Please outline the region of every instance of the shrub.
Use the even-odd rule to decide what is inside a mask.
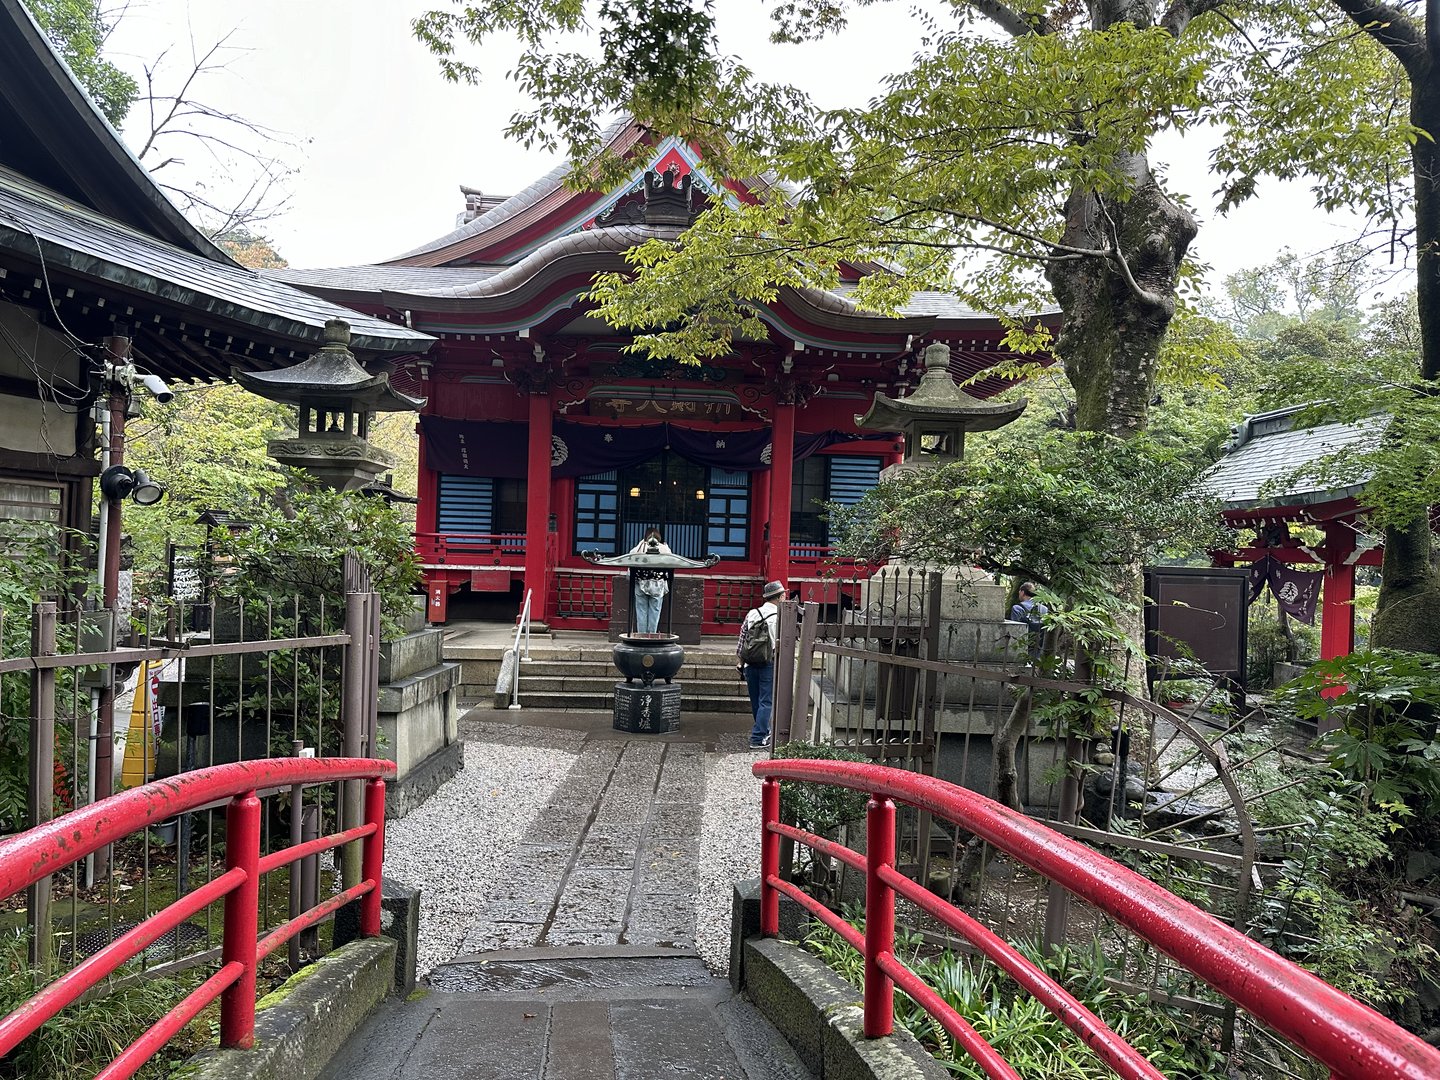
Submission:
[[[0,521],[0,657],[13,658],[31,654],[32,606],[44,600],[60,600],[78,585],[84,574],[65,550],[68,532],[45,522]],[[26,827],[30,714],[30,678],[17,674],[0,678],[0,834]],[[60,668],[56,673],[56,708],[63,711],[74,702],[75,668]],[[57,646],[62,653],[73,650],[75,624],[73,618],[57,621]],[[57,716],[57,761],[66,760],[72,725]]]
[[[810,832],[824,834],[865,816],[868,798],[865,793],[831,785],[786,780],[781,782],[781,813],[783,818]],[[862,763],[869,763],[871,759],[851,748],[829,744],[815,744],[802,741],[792,741],[776,748],[774,757],[781,759],[810,759]]]
[[[1440,656],[1389,650],[1368,650],[1316,664],[1287,687],[1281,700],[1300,717],[1322,724],[1328,721],[1339,725],[1320,740],[1331,764],[1344,778],[1360,784],[1364,802],[1380,807],[1395,817],[1397,829],[1402,819],[1427,818],[1440,811],[1440,745],[1436,741],[1435,709],[1440,703]]]

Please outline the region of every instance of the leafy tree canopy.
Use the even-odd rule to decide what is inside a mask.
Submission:
[[[102,52],[111,25],[98,0],[26,0],[26,4],[58,53],[112,126],[118,129],[139,92],[137,81],[105,59]]]
[[[217,245],[240,264],[252,269],[284,269],[290,264],[275,248],[269,239],[241,225],[211,237]]]
[[[1406,92],[1401,67],[1333,5],[1302,0],[1261,4],[1212,0],[962,3],[921,10],[914,59],[865,104],[826,108],[795,86],[765,82],[716,44],[710,4],[693,0],[602,4],[591,50],[574,47],[585,13],[573,0],[456,0],[454,9],[431,11],[414,24],[452,80],[479,77],[458,48],[504,34],[520,40],[524,49],[513,76],[532,97],[534,107],[511,118],[510,133],[526,143],[565,149],[577,166],[576,183],[617,178],[626,168],[600,155],[602,124],[617,111],[699,144],[715,174],[768,178],[756,202],[717,201],[679,241],[652,240],[629,254],[634,273],[602,275],[593,293],[605,318],[639,332],[636,346],[660,357],[690,359],[723,354],[737,334],[761,332],[752,307],[772,300],[781,287],[834,287],[839,262],[880,263],[901,272],[870,274],[852,296],[863,306],[890,313],[915,289],[944,289],[1011,321],[1011,344],[1026,350],[1050,344],[1043,330],[1024,317],[1058,298],[1066,320],[1057,347],[1076,389],[1079,426],[1126,435],[1143,427],[1165,333],[1194,279],[1185,257],[1196,223],[1146,157],[1155,135],[1205,124],[1216,129],[1222,208],[1251,196],[1263,176],[1311,175],[1322,206],[1357,205],[1389,221],[1408,211],[1406,144],[1415,134],[1403,109],[1388,108]],[[773,40],[800,43],[844,30],[849,3],[772,3]],[[1204,368],[1204,335],[1184,335],[1168,347],[1176,370]]]
[[[1002,454],[978,456],[935,470],[916,470],[879,486],[852,507],[831,506],[833,526],[846,553],[870,559],[896,557],[926,565],[965,565],[1038,582],[1058,595],[1099,603],[1114,599],[1111,584],[1115,570],[1172,553],[1202,551],[1223,542],[1214,505],[1196,490],[1200,465],[1143,437],[1125,440],[1096,433],[1048,432]]]
[[[197,515],[208,509],[235,513],[258,500],[272,498],[284,490],[287,475],[266,453],[267,440],[281,435],[293,421],[288,407],[256,396],[231,383],[186,390],[165,405],[146,398],[143,417],[131,424],[127,446],[127,463],[144,469],[167,487],[167,497],[156,505],[125,513],[126,528],[133,538],[136,572],[156,583],[164,581],[167,543],[196,548],[204,538],[204,529],[196,524]]]

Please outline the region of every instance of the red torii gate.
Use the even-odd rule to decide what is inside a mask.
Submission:
[[[1366,476],[1344,486],[1308,478],[1301,471],[1326,459],[1369,450],[1381,434],[1389,418],[1375,417],[1353,423],[1330,423],[1298,428],[1294,420],[1307,406],[1295,406],[1247,416],[1237,428],[1224,456],[1207,477],[1206,487],[1224,503],[1223,518],[1234,530],[1255,530],[1252,542],[1235,550],[1212,553],[1215,566],[1249,565],[1267,556],[1287,564],[1316,564],[1322,571],[1320,659],[1331,659],[1352,653],[1355,642],[1355,567],[1382,565],[1383,547],[1362,524],[1365,511],[1363,498]],[[1318,544],[1308,545],[1290,534],[1292,525],[1316,526],[1323,536]]]

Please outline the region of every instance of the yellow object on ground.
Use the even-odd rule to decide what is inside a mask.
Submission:
[[[121,787],[127,788],[141,785],[149,781],[154,771],[159,728],[155,689],[163,661],[147,661],[142,663],[135,686],[124,754]]]

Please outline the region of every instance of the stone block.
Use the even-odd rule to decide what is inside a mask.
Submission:
[[[412,765],[405,774],[387,786],[386,809],[387,820],[403,818],[426,801],[447,781],[464,768],[463,743],[456,741],[439,749],[420,762]]]
[[[380,649],[380,663],[379,676],[381,684],[391,683],[421,671],[441,665],[444,661],[443,652],[444,632],[441,628],[422,629],[391,641],[382,642]]]
[[[459,683],[459,664],[445,663],[412,674],[379,686],[378,711],[382,714],[392,714],[406,711],[451,691]]]
[[[382,686],[378,721],[381,738],[380,752],[388,759],[396,762],[401,778],[429,756],[458,738],[458,710],[454,664],[436,671],[449,673],[439,678],[412,686],[409,690],[425,690],[425,694],[408,692],[391,695]]]
[[[214,1049],[192,1057],[180,1071],[191,1080],[316,1080],[334,1055],[353,1037],[371,1011],[395,986],[396,943],[384,937],[350,942],[290,978],[282,987],[258,1002],[255,1027],[255,1046],[252,1050]]]
[[[951,1075],[909,1032],[897,1026],[892,1035],[882,1038],[866,1038],[863,1033],[863,1011],[858,1005],[849,1004],[830,1007],[825,1012],[825,1025],[822,1030],[823,1048],[822,1068],[817,1074],[825,1080],[941,1080]]]
[[[890,1037],[868,1039],[863,1036],[862,992],[836,975],[823,962],[794,945],[777,939],[750,938],[744,942],[743,989],[754,1005],[787,1040],[802,1063],[819,1080],[940,1080],[950,1074],[909,1033],[898,1027]]]
[[[816,957],[780,940],[753,937],[743,942],[743,989],[753,1004],[784,1036],[808,1070],[817,1077],[825,1077],[826,1009],[854,1004],[861,999],[861,993],[834,974]]]
[[[742,880],[733,887],[729,979],[737,992],[744,988],[744,946],[747,940],[760,934],[760,878]],[[809,919],[803,908],[789,897],[781,896],[779,913],[781,938],[799,940]]]
[[[360,901],[351,902],[337,911],[334,924],[333,939],[337,950],[352,943],[361,944],[376,940],[392,942],[394,948],[392,969],[394,990],[403,999],[415,990],[421,891],[382,876],[381,939],[364,939],[359,936]]]

